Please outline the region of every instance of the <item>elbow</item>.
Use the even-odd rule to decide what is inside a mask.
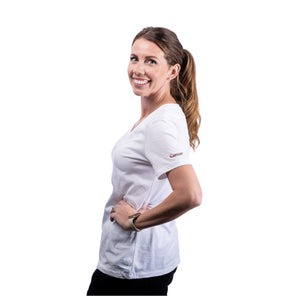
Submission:
[[[200,206],[202,202],[202,191],[198,191],[200,192],[195,193],[194,197],[192,199],[193,208]]]
[[[173,193],[176,193],[176,198],[178,199],[177,204],[177,208],[179,211],[186,212],[201,205],[202,201],[202,192],[201,188],[199,189],[188,189],[190,190],[185,189],[181,191],[173,191]]]
[[[201,205],[202,201],[202,191],[200,188],[199,190],[193,191],[190,193],[189,194],[189,201],[187,201],[188,205],[187,209],[192,209],[197,207]]]

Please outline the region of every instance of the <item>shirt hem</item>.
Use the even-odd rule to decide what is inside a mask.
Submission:
[[[127,272],[114,272],[110,270],[108,270],[104,267],[100,265],[97,266],[97,269],[101,271],[103,273],[112,277],[118,278],[121,279],[138,279],[154,277],[161,276],[167,274],[171,272],[176,268],[177,268],[180,263],[180,261],[177,262],[177,263],[169,267],[162,270],[151,272],[141,272],[137,275],[136,273],[134,277],[134,275]]]
[[[181,161],[175,164],[166,166],[166,167],[156,172],[156,177],[160,179],[163,179],[167,177],[166,174],[167,173],[179,167],[186,165],[192,165],[190,161],[188,160],[184,160],[186,161]]]

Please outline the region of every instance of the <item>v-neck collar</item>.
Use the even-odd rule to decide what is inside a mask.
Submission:
[[[146,117],[136,123],[135,124],[129,132],[130,135],[134,133],[141,125],[145,123],[145,121],[149,119],[150,115],[151,117],[155,112],[159,111],[162,107],[164,107],[168,105],[179,105],[176,103],[167,103],[165,104],[164,104],[160,106],[153,111]]]

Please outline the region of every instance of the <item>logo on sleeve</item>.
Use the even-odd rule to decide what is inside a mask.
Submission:
[[[177,156],[182,155],[183,155],[183,152],[180,153],[170,154],[170,156],[168,157],[173,158]]]

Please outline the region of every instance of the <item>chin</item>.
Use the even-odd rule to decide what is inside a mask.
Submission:
[[[146,91],[141,91],[143,90],[133,88],[133,93],[137,96],[145,96],[148,94],[144,92]]]

